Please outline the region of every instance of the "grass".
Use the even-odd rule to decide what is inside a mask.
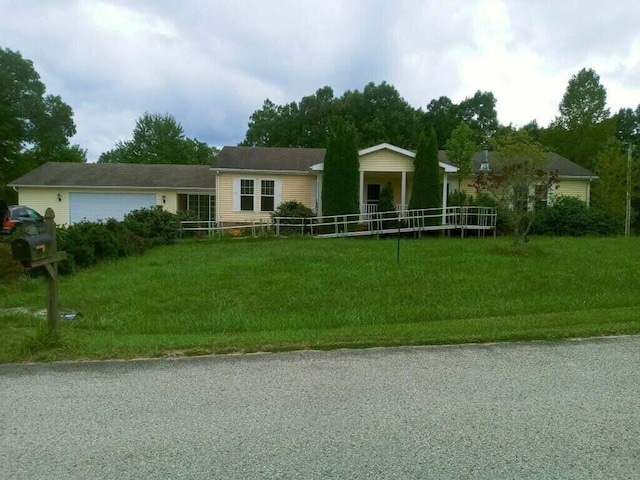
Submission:
[[[59,335],[50,339],[42,329],[45,320],[28,313],[6,313],[9,308],[24,307],[34,311],[44,308],[44,285],[41,279],[26,279],[10,287],[0,287],[0,361],[120,358],[314,348],[359,347],[543,339],[640,333],[640,239],[604,238],[536,238],[524,248],[514,252],[508,239],[430,239],[402,240],[400,264],[396,264],[396,240],[354,239],[285,239],[188,242],[155,250],[146,255],[97,267],[60,280],[61,309],[80,311],[84,316],[62,324]]]

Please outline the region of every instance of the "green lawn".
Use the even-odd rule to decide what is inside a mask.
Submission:
[[[521,255],[509,252],[510,239],[468,239],[424,238],[420,240],[402,240],[400,265],[396,263],[396,240],[354,239],[286,239],[189,242],[158,249],[146,255],[97,267],[60,280],[61,309],[82,311],[82,319],[63,323],[59,337],[49,339],[42,333],[44,321],[30,314],[0,312],[0,361],[131,357],[271,350],[548,339],[602,335],[640,333],[640,239],[606,239],[534,238]],[[16,285],[0,288],[0,310],[14,307],[45,308],[43,279],[25,280]]]

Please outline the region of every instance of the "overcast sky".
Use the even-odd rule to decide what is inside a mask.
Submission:
[[[621,107],[636,107],[640,102],[640,2],[629,0],[369,0],[0,0],[0,47],[20,51],[25,58],[31,59],[50,93],[59,95],[74,109],[77,134],[72,140],[88,150],[88,160],[94,161],[119,140],[130,138],[135,122],[145,111],[172,114],[184,127],[186,134],[213,145],[234,145],[244,139],[250,115],[268,98],[279,104],[298,100],[329,84],[338,97],[346,90],[362,89],[368,82],[389,81],[412,106],[424,108],[432,99],[447,95],[456,103],[480,89],[494,92],[500,123],[522,125],[535,118],[544,127],[557,115],[558,106],[570,78],[584,67],[595,69],[608,93],[608,103],[613,114]]]

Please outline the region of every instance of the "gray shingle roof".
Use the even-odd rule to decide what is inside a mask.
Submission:
[[[549,155],[551,160],[549,164],[545,166],[545,171],[552,172],[557,171],[560,176],[573,177],[596,177],[596,174],[555,153],[551,152]],[[473,159],[473,169],[474,173],[480,172],[480,167],[483,157],[483,152],[475,152]],[[445,151],[441,150],[439,152],[439,160],[446,163],[451,164],[447,159]],[[491,166],[491,160],[492,154],[490,151],[488,154],[489,165]]]
[[[123,187],[162,188],[209,189],[215,188],[215,174],[209,166],[193,165],[147,164],[112,164],[48,162],[35,169],[10,183],[9,186],[58,186],[81,187]]]
[[[326,149],[319,148],[249,147],[224,147],[217,157],[216,168],[227,169],[271,171],[293,171],[308,172],[311,166],[323,162]],[[584,168],[555,153],[550,153],[551,162],[548,166],[549,171],[557,171],[562,176],[595,177],[595,174]],[[475,152],[473,160],[474,172],[479,172],[482,159],[482,152]],[[439,161],[450,164],[447,160],[445,150],[440,150],[439,155]],[[488,158],[491,164],[491,151]]]
[[[216,162],[216,168],[225,169],[257,170],[270,171],[293,171],[308,172],[311,166],[324,162],[325,148],[291,148],[269,147],[230,147],[224,146],[218,156]]]

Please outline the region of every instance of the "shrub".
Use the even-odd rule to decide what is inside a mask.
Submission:
[[[537,214],[531,229],[532,234],[564,236],[607,235],[617,233],[616,224],[608,215],[594,208],[587,206],[585,202],[575,197],[559,197],[553,205],[541,210]]]
[[[17,281],[20,277],[24,275],[26,269],[25,269],[20,262],[13,260],[10,244],[7,242],[2,242],[0,245],[0,285],[5,285]]]
[[[143,239],[148,247],[172,244],[179,238],[181,229],[180,220],[178,215],[166,211],[160,206],[146,208],[135,210],[126,215],[122,224],[135,235]]]
[[[447,201],[447,206],[470,206],[475,204],[475,200],[473,195],[468,194],[464,191],[458,191],[457,189],[448,194]]]
[[[313,211],[298,201],[293,200],[281,203],[271,216],[272,218],[281,217],[286,217],[279,220],[279,235],[292,235],[304,233],[309,231],[309,227],[304,227],[304,232],[301,225],[302,221],[298,219],[312,218],[316,216]],[[282,227],[282,225],[293,225],[290,227]]]
[[[73,261],[62,262],[61,268],[63,272],[70,273],[75,265],[86,267],[93,265],[100,261],[119,257],[116,237],[112,231],[107,228],[106,224],[83,221],[64,228],[58,228],[58,249],[67,252],[73,259]]]

